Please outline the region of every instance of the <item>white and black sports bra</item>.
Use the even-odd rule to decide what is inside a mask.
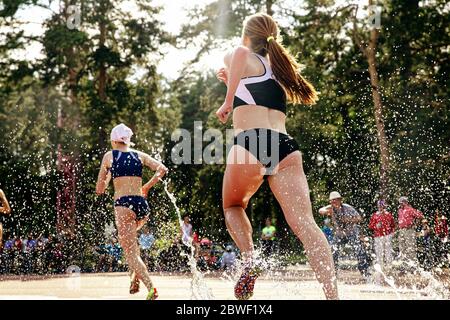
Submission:
[[[234,108],[244,105],[258,105],[277,110],[286,113],[286,95],[284,90],[275,78],[271,68],[266,58],[258,54],[254,53],[256,57],[260,60],[264,67],[265,71],[263,75],[243,78],[240,81],[234,97],[233,108]]]

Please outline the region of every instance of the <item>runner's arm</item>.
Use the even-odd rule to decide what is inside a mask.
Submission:
[[[109,171],[110,166],[109,165],[111,162],[111,152],[107,152],[103,157],[98,176],[96,187],[96,194],[99,195],[103,194],[106,190],[108,185],[111,178],[111,175]]]
[[[332,214],[332,206],[330,205],[328,205],[319,209],[319,214],[327,216],[331,216]]]
[[[248,57],[250,53],[249,49],[243,46],[239,46],[239,47],[235,49],[231,56],[231,60],[228,68],[229,70],[227,88],[227,92],[225,100],[226,103],[232,105],[233,103],[235,94],[240,81],[244,73]],[[225,63],[227,60],[227,55],[225,58]]]
[[[0,208],[0,212],[5,214],[9,214],[11,213],[11,209],[8,201],[3,191],[1,189],[0,191],[0,203],[3,205]]]
[[[145,197],[147,196],[150,189],[158,182],[159,182],[168,171],[168,169],[163,163],[144,153],[140,153],[140,155],[143,160],[144,165],[150,168],[151,170],[156,171],[154,175],[148,182],[144,184],[142,188],[142,192]]]

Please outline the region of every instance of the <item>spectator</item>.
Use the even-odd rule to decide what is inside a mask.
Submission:
[[[35,253],[35,249],[37,241],[34,238],[32,233],[29,233],[28,238],[26,238],[23,242],[23,269],[25,273],[33,273],[34,271]]]
[[[236,263],[236,254],[234,251],[232,246],[227,244],[226,249],[221,258],[221,269],[228,270],[226,269],[233,270],[234,270]]]
[[[48,245],[47,244],[49,241],[49,236],[48,232],[46,232],[42,234],[41,235],[39,238],[42,242],[44,245]]]
[[[9,238],[9,239],[5,241],[3,249],[8,251],[12,251],[14,249],[15,239],[16,238],[13,237]]]
[[[182,243],[186,246],[190,246],[192,241],[193,228],[191,224],[190,223],[190,219],[189,215],[185,215],[183,218],[183,222],[181,228],[181,237]]]
[[[369,265],[368,258],[360,239],[359,234],[359,224],[362,220],[360,214],[351,206],[342,202],[342,197],[337,191],[331,192],[329,197],[330,205],[328,205],[319,209],[320,214],[330,217],[333,224],[334,238],[332,248],[334,264],[336,269],[338,268],[339,257],[342,252],[345,245],[350,244],[352,249],[356,254],[358,261],[358,269],[363,277],[367,279],[369,275],[368,269]]]
[[[276,230],[275,226],[272,225],[271,217],[267,217],[265,221],[265,226],[262,230],[262,234],[261,235],[263,254],[267,257],[271,255],[274,249]]]
[[[419,245],[420,243],[419,251],[419,255],[418,259],[422,266],[427,270],[431,269],[434,265],[435,259],[435,254],[432,229],[429,225],[427,219],[422,219],[421,224],[421,229],[419,235]]]
[[[105,272],[109,270],[109,263],[108,261],[109,257],[107,248],[107,244],[104,243],[97,246],[96,250],[98,257],[96,269],[96,272]]]
[[[23,247],[22,240],[19,235],[18,237],[14,237],[14,243],[13,245],[11,258],[12,260],[12,269],[11,271],[16,274],[18,274],[22,271],[21,269],[22,263],[23,257],[22,259]]]
[[[198,259],[200,250],[200,238],[197,232],[193,232],[193,236],[192,243],[194,247],[194,256],[197,260]]]
[[[197,261],[197,265],[200,270],[205,271],[209,269],[214,269],[217,264],[217,257],[216,257],[212,254],[213,244],[211,240],[205,237],[205,238],[201,239],[200,244],[200,248],[199,257]]]
[[[151,229],[147,226],[144,226],[142,229],[141,235],[139,237],[139,243],[141,250],[150,250],[155,240],[155,238],[150,230]]]
[[[60,239],[58,239],[52,238],[52,241],[49,241],[49,253],[48,258],[49,256],[48,263],[49,261],[48,267],[50,272],[59,273],[65,272],[64,271],[64,251],[63,253],[64,246]]]
[[[438,237],[442,240],[448,238],[448,228],[447,219],[445,215],[441,214],[439,210],[437,209],[435,213],[435,222],[434,231],[437,237]]]
[[[447,220],[446,216],[442,214],[439,210],[436,210],[435,217],[435,222],[434,231],[436,236],[437,246],[437,258],[441,265],[441,266],[448,265],[450,259],[448,259],[448,255],[450,251],[450,246]]]
[[[37,240],[32,233],[29,233],[27,243],[26,241],[26,246],[25,250],[28,252],[34,252],[35,249],[37,244]]]
[[[5,233],[4,236],[6,240],[3,245],[2,260],[0,266],[2,272],[7,274],[12,272],[13,267],[13,263],[14,245],[15,241],[14,237],[9,237],[9,235]]]
[[[330,245],[332,244],[333,240],[333,232],[332,228],[331,221],[329,218],[325,218],[323,223],[324,223],[322,230],[326,237]]]
[[[391,213],[385,210],[386,205],[384,200],[379,200],[377,204],[378,210],[371,217],[369,225],[369,229],[373,230],[375,251],[377,260],[377,262],[382,269],[385,265],[390,265],[393,259],[392,254],[392,239],[395,229],[395,222],[393,217]]]
[[[183,222],[181,228],[181,248],[178,248],[181,250],[182,254],[185,258],[180,261],[180,270],[187,268],[188,260],[187,256],[191,255],[192,251],[190,250],[194,249],[195,250],[195,247],[192,247],[193,235],[193,227],[190,223],[190,219],[189,215],[185,215],[183,218]],[[195,252],[193,253],[195,256]]]
[[[409,203],[406,197],[403,196],[398,199],[400,206],[398,213],[399,239],[398,238],[399,245],[400,257],[399,257],[401,261],[409,261],[413,263],[417,263],[417,256],[416,233],[416,229],[415,231],[417,221],[424,218],[423,214],[418,210],[412,207]]]
[[[122,249],[116,237],[112,237],[110,244],[108,244],[106,248],[107,250],[108,256],[109,254],[108,261],[109,265],[108,266],[108,270],[109,272],[113,272],[118,271],[122,256]]]
[[[36,257],[35,270],[38,274],[41,274],[45,272],[46,250],[46,243],[43,237],[39,237],[37,240],[35,251],[36,252],[35,257]]]

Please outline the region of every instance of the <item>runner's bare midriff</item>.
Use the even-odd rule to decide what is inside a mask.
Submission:
[[[233,114],[233,126],[235,131],[235,135],[242,131],[247,130],[254,128],[264,128],[274,130],[283,133],[287,134],[285,125],[286,115],[282,112],[278,110],[270,109],[263,106],[253,105],[243,105],[234,109]]]
[[[115,200],[123,196],[134,195],[138,195],[138,196],[142,195],[141,191],[142,185],[142,178],[140,177],[131,177],[125,176],[123,177],[119,177],[115,178],[113,182],[114,184],[114,191],[115,189],[114,198]]]

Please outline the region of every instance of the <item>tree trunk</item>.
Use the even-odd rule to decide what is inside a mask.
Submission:
[[[98,95],[101,102],[105,104],[107,100],[106,90],[107,80],[107,68],[103,62],[100,66],[98,76]],[[106,147],[107,143],[106,144],[107,134],[105,129],[103,125],[99,131],[99,138],[98,143],[100,152],[105,152]],[[104,48],[106,41],[106,33],[107,33],[105,21],[100,21],[99,24],[100,37],[99,38],[99,48]],[[104,15],[108,14],[105,10]]]
[[[273,6],[274,0],[266,0],[266,13],[271,16],[274,14],[272,6]]]
[[[389,149],[385,131],[383,116],[383,108],[379,85],[379,79],[377,71],[376,53],[378,36],[378,30],[374,25],[371,30],[369,42],[367,47],[363,42],[358,35],[356,22],[357,18],[358,5],[356,5],[353,20],[353,34],[354,40],[367,60],[368,64],[368,70],[370,77],[374,107],[374,115],[377,128],[377,133],[380,150],[380,161],[381,165],[380,170],[380,198],[385,199],[389,193]],[[373,0],[368,0],[368,5],[373,6]]]
[[[98,93],[101,101],[104,102],[106,101],[106,79],[107,81],[106,67],[103,63],[100,67],[98,81]],[[106,38],[106,26],[105,24],[102,20],[100,23],[100,36],[99,47],[101,48],[105,46]]]
[[[379,79],[377,71],[376,53],[377,47],[378,34],[378,28],[372,27],[369,43],[367,49],[365,50],[368,63],[368,70],[370,75],[370,79],[372,91],[372,95],[374,104],[374,114],[376,123],[381,156],[380,181],[380,197],[384,198],[388,195],[389,183],[389,150],[385,130],[383,115],[383,108],[379,85]],[[369,5],[373,5],[373,1],[369,0]]]
[[[367,52],[368,68],[370,76],[370,80],[372,89],[372,94],[374,105],[374,114],[376,123],[381,156],[380,181],[380,195],[383,199],[388,195],[389,181],[389,150],[385,130],[383,115],[383,108],[381,96],[379,89],[379,80],[376,65],[376,55],[377,29],[373,29],[371,32],[371,38]]]
[[[57,192],[57,229],[59,233],[69,238],[75,238],[76,217],[75,198],[76,193],[77,167],[79,152],[75,148],[73,156],[65,154],[64,147],[61,142],[65,128],[77,129],[79,122],[78,116],[79,111],[71,112],[72,116],[69,122],[66,119],[65,113],[61,105],[58,110],[57,123],[58,131],[57,158],[58,164],[57,169],[62,180]],[[70,107],[77,109],[77,94],[76,90],[78,73],[77,68],[78,62],[76,61],[77,55],[74,48],[68,48],[64,53],[68,67],[68,76],[67,80],[69,91]],[[70,0],[64,1],[64,8],[62,12],[62,17],[66,22],[68,18],[68,6],[72,4]]]

